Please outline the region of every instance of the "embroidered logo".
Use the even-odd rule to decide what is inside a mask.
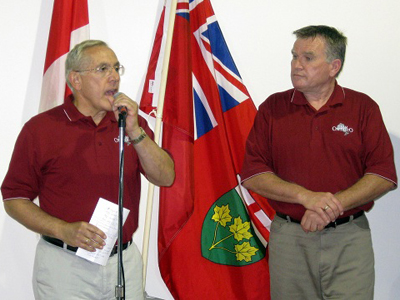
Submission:
[[[350,128],[342,123],[340,123],[336,126],[333,126],[332,129],[332,131],[340,131],[344,132],[344,134],[345,136],[354,131],[353,128]]]
[[[131,142],[128,136],[126,136],[124,137],[124,141],[128,146],[132,143]],[[119,137],[115,138],[114,137],[114,142],[117,143],[119,143]]]

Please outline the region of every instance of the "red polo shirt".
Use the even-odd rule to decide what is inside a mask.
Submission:
[[[4,201],[14,198],[26,198],[32,200],[38,196],[41,208],[51,215],[68,222],[89,221],[100,197],[118,204],[119,176],[119,128],[113,112],[108,112],[97,127],[91,117],[86,117],[79,112],[73,104],[71,99],[67,99],[66,103],[36,116],[25,124],[17,140],[9,168],[1,188]],[[141,184],[140,177],[141,168],[138,157],[132,144],[125,144],[124,153],[124,206],[131,211],[124,226],[124,243],[130,240],[138,225],[138,214]],[[139,116],[139,122],[149,136],[153,138],[153,134],[144,119]]]
[[[329,100],[320,110],[316,111],[307,101],[302,93],[293,89],[272,95],[260,106],[252,129],[247,140],[245,157],[241,175],[243,181],[261,173],[270,172],[289,182],[296,183],[312,191],[336,193],[351,186],[366,174],[375,174],[397,184],[397,178],[394,164],[393,149],[378,106],[371,98],[364,94],[336,85],[335,89]],[[302,205],[280,202],[269,199],[270,204],[275,210],[288,215],[300,221],[305,211]],[[360,210],[369,210],[373,205],[373,201],[364,205],[346,212],[344,216],[350,215]]]

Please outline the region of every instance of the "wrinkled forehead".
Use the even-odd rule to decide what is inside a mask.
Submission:
[[[316,53],[321,51],[325,52],[326,48],[326,43],[324,38],[320,36],[315,36],[317,37],[302,38],[298,38],[294,43],[292,50],[292,52],[297,53],[302,53],[311,52]]]
[[[82,63],[93,67],[100,65],[108,65],[113,66],[119,64],[118,58],[117,57],[113,50],[106,46],[93,46],[95,47],[91,47],[84,50],[83,55]]]

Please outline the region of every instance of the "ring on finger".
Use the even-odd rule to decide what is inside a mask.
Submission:
[[[327,205],[322,209],[325,211],[330,208],[330,207],[331,206]]]

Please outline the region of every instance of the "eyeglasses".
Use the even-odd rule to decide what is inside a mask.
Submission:
[[[93,69],[81,70],[77,70],[74,72],[93,72],[97,75],[101,77],[111,76],[113,68],[121,77],[124,74],[125,70],[124,66],[121,65],[117,66],[112,66],[104,65]]]

